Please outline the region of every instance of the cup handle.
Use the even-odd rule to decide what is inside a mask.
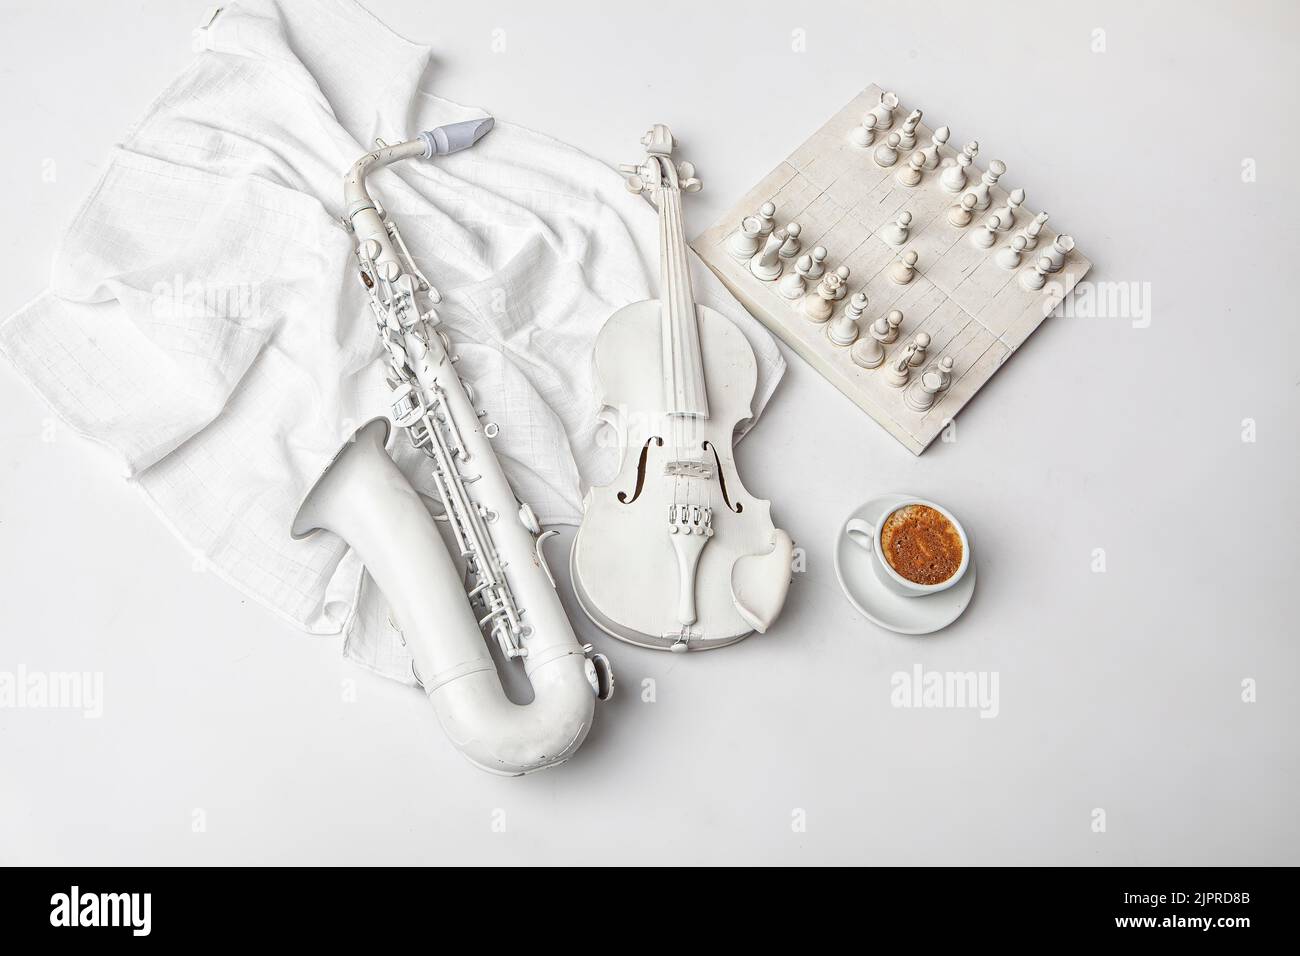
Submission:
[[[876,533],[876,527],[860,518],[852,518],[845,524],[845,532],[850,541],[869,552],[874,551],[874,540]]]

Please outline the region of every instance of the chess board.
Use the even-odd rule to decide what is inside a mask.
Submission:
[[[1023,253],[1018,269],[1003,269],[993,256],[1036,216],[1035,196],[1020,207],[1010,231],[999,233],[992,248],[977,248],[968,239],[989,214],[1002,207],[1015,186],[1015,169],[1011,167],[991,189],[991,203],[962,228],[949,224],[948,211],[962,196],[945,190],[939,182],[965,142],[956,126],[948,145],[940,146],[940,169],[925,170],[920,184],[909,188],[896,181],[912,150],[901,150],[897,164],[879,167],[872,156],[890,132],[898,132],[915,105],[901,100],[890,125],[864,149],[848,139],[866,112],[880,102],[882,90],[874,84],[856,96],[691,245],[748,310],[917,456],[1085,276],[1092,263],[1075,247],[1040,291],[1026,291],[1019,280],[1059,235],[1051,218],[1042,228],[1034,250]],[[776,204],[775,224],[800,223],[800,256],[820,245],[827,249],[826,272],[845,264],[850,270],[846,294],[834,304],[837,317],[858,291],[869,300],[859,324],[859,336],[867,335],[870,324],[894,308],[905,315],[896,341],[884,346],[885,360],[872,370],[853,363],[849,348],[832,343],[826,332],[831,323],[815,323],[803,313],[800,299],[789,300],[776,290],[780,281],[762,281],[726,248],[728,237],[767,200]],[[954,361],[949,382],[926,411],[916,411],[905,398],[908,389],[919,387],[922,374],[946,356]],[[920,331],[931,337],[924,359],[902,388],[889,385],[886,371]],[[888,245],[880,235],[905,209],[912,215],[908,240],[901,246]],[[909,249],[919,254],[915,276],[909,284],[895,284],[888,272]],[[982,143],[973,165],[967,169],[967,186],[978,183],[990,160],[998,157],[996,144]],[[916,150],[930,145],[933,127],[923,121],[916,129]],[[784,261],[783,278],[794,268],[794,261]]]

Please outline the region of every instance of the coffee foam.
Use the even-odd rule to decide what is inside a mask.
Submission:
[[[927,505],[911,504],[898,509],[889,515],[881,527],[881,544],[883,553],[891,568],[907,580],[922,585],[940,584],[950,579],[962,566],[963,546],[960,534],[955,526],[943,513]]]

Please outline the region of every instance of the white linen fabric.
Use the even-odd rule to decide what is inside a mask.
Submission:
[[[380,137],[394,143],[436,125],[483,115],[420,90],[432,50],[397,36],[352,0],[252,0],[226,6],[198,36],[201,53],[109,155],[102,177],[60,242],[47,291],[0,326],[0,350],[73,430],[110,448],[163,521],[214,570],[250,596],[311,633],[345,633],[344,654],[366,667],[409,683],[409,663],[381,598],[343,542],[329,533],[294,542],[287,532],[302,496],[349,433],[387,408],[378,341],[354,265],[351,239],[340,224],[342,173]],[[494,443],[515,489],[545,523],[577,523],[583,485],[611,477],[618,451],[598,438],[590,357],[597,330],[617,307],[656,295],[658,256],[655,212],[612,169],[570,146],[498,118],[496,129],[470,150],[429,162],[414,161],[377,174],[371,186],[398,224],[416,260],[445,297],[440,309],[467,379],[502,430]],[[734,320],[753,344],[760,372],[755,417],[785,370],[772,339],[697,261],[693,275],[696,297]],[[426,493],[433,490],[400,433],[390,445],[403,471]]]

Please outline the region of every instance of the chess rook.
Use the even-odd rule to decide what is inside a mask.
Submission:
[[[875,117],[874,129],[880,132],[888,131],[892,127],[894,110],[898,107],[899,101],[897,95],[892,92],[886,91],[881,93],[879,103],[869,111]]]

